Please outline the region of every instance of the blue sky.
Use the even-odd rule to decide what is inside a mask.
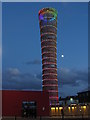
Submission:
[[[3,52],[2,56],[3,76],[3,89],[17,89],[21,90],[24,89],[37,90],[41,90],[42,86],[41,85],[42,78],[41,77],[42,68],[41,61],[41,52],[40,33],[38,15],[38,11],[44,7],[53,7],[58,11],[57,36],[57,58],[58,76],[59,92],[59,96],[75,95],[78,92],[86,89],[88,85],[88,73],[87,75],[88,67],[88,3],[38,3],[40,2],[36,3],[29,2],[31,3],[3,3],[2,19],[3,23],[2,22],[3,27],[2,32],[3,32],[2,37],[2,48]],[[61,58],[61,54],[64,54],[65,58]]]

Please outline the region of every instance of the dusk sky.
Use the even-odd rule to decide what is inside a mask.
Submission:
[[[55,8],[58,12],[57,23],[57,58],[58,80],[58,84],[59,96],[66,97],[64,96],[76,95],[76,93],[87,89],[88,85],[88,3],[54,3],[42,3],[35,3],[29,2],[31,3],[3,3],[2,15],[2,34],[2,71],[3,75],[2,77],[3,89],[8,89],[29,90],[42,90],[42,74],[41,53],[40,32],[38,14],[39,10],[45,7],[51,7]],[[61,57],[62,54],[64,54],[64,58]]]

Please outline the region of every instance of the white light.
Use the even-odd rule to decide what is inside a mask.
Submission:
[[[71,103],[73,100],[73,98],[70,98]]]
[[[61,57],[64,58],[64,55],[62,53]]]

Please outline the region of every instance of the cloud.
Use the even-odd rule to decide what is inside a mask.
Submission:
[[[58,68],[58,72],[57,70],[58,74],[58,84],[59,96],[65,96],[63,97],[70,95],[75,95],[80,91],[81,91],[86,88],[88,87],[88,73],[85,69],[85,71],[83,70],[76,70],[65,68]],[[41,74],[37,74],[37,76],[35,76],[39,79],[42,79],[42,75]]]
[[[64,68],[60,68],[62,69],[58,69],[58,84],[59,96],[65,96],[63,97],[70,95],[74,95],[79,92],[87,88],[88,86],[88,72],[83,70],[84,71],[80,70],[75,70]],[[27,73],[22,73],[19,69],[15,68],[11,68],[7,69],[7,70],[3,72],[3,77],[2,75],[3,81],[3,89],[11,89],[26,90],[24,89],[29,90],[41,90],[42,86],[42,74],[40,73],[32,75],[33,74]]]
[[[76,86],[80,86],[81,83],[85,84],[86,82],[88,85],[88,73],[85,69],[85,71],[81,70],[83,71],[79,70],[74,70],[66,68],[62,68],[60,69],[58,68],[57,74],[58,74],[57,78],[58,76],[58,84],[62,86],[62,83],[64,85],[73,86],[71,87]],[[41,74],[37,74],[37,76],[35,76],[39,79],[42,79],[42,75]]]
[[[67,97],[65,96],[75,95],[79,92],[80,92],[85,89],[88,88],[88,71],[84,70],[76,70],[64,68],[60,68],[62,69],[58,69],[58,81],[59,95],[60,96]]]
[[[40,90],[41,88],[41,79],[39,79],[33,75],[32,75],[29,73],[22,73],[16,68],[9,68],[9,69],[3,72],[3,78],[2,76],[3,82],[2,81],[3,85],[3,89],[16,89],[20,90],[24,89],[33,90]]]
[[[10,68],[7,70],[8,74],[15,75],[19,75],[20,73],[20,71],[16,68]]]
[[[28,65],[40,65],[41,63],[41,61],[39,60],[32,60],[34,61],[29,61],[25,63]]]
[[[86,83],[84,82],[88,82],[88,72],[86,71],[76,70],[72,70],[65,68],[60,68],[62,69],[58,69],[58,80],[60,85],[62,83],[64,85],[77,86],[78,86],[82,83],[80,82]]]

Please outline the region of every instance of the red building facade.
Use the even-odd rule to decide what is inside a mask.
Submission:
[[[2,116],[22,116],[22,103],[25,102],[35,101],[36,103],[37,109],[36,107],[37,115],[38,116],[49,116],[49,109],[50,111],[49,104],[49,96],[48,92],[36,91],[25,91],[9,90],[3,90],[2,93]]]

